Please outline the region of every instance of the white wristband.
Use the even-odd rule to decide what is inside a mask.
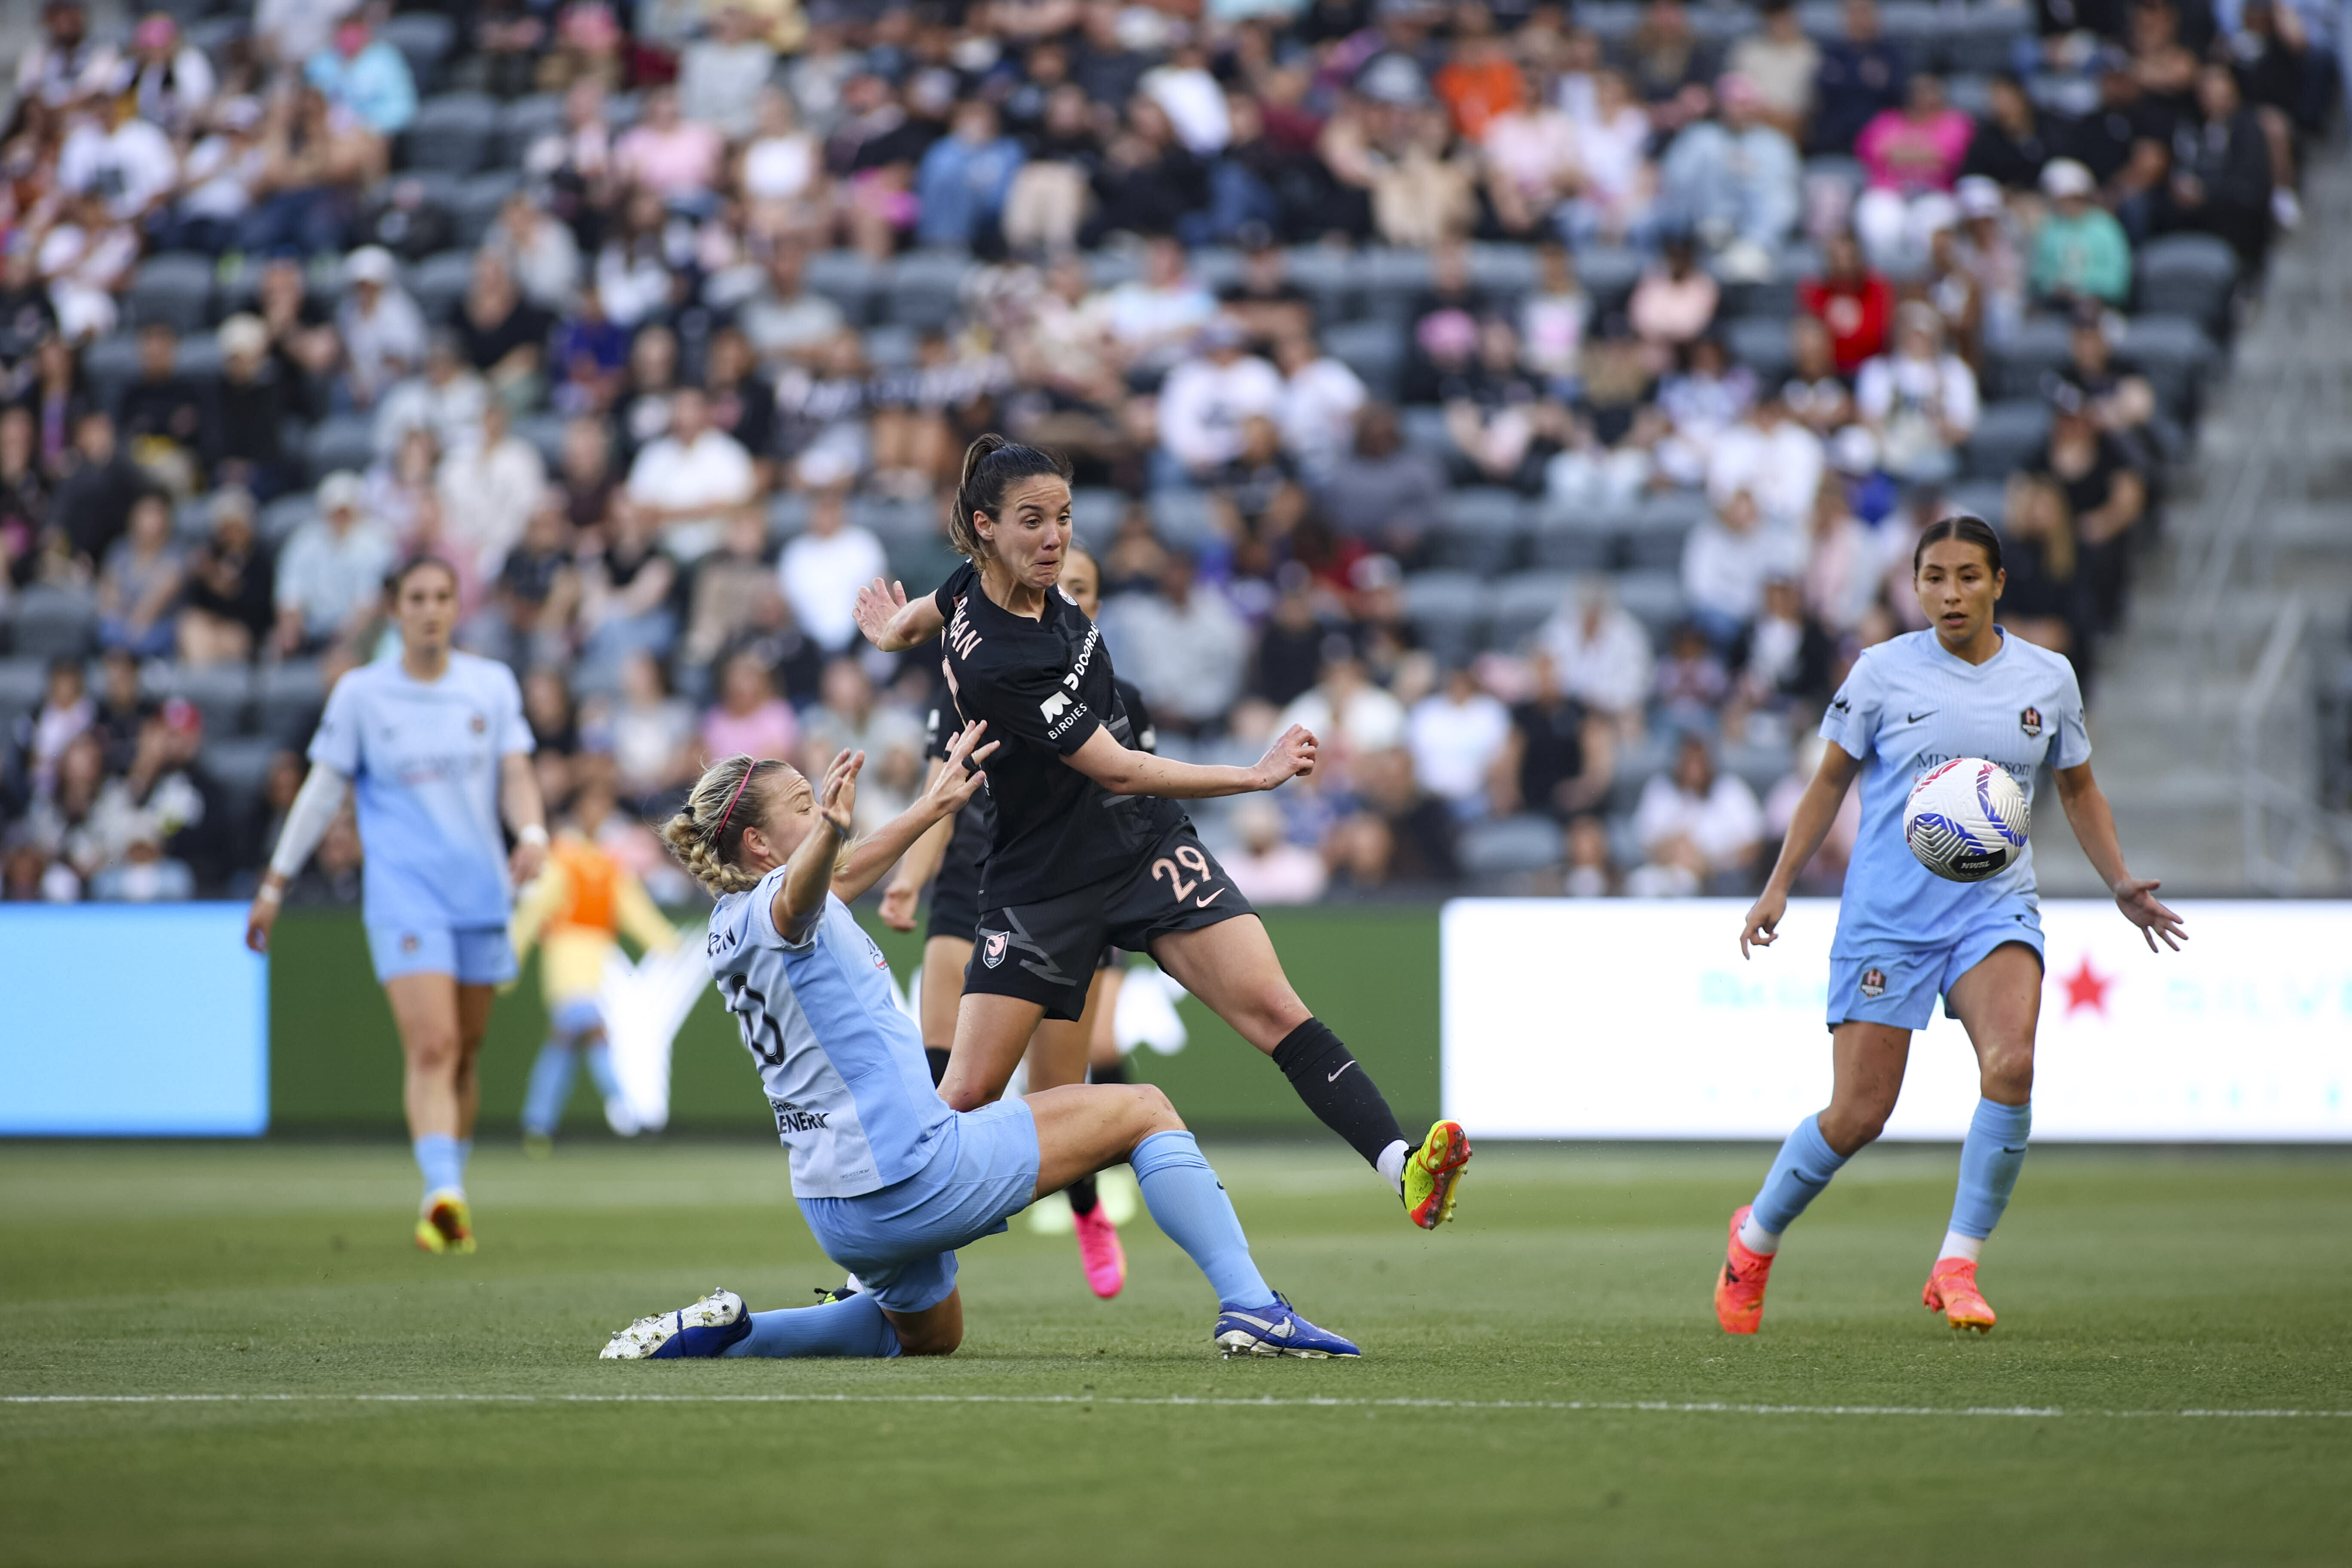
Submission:
[[[265,882],[256,890],[255,902],[274,905],[281,904],[283,895],[281,889]]]
[[[543,848],[548,847],[550,841],[548,833],[543,825],[533,824],[518,830],[517,838],[519,843]]]

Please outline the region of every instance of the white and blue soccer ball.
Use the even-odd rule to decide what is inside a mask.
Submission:
[[[1986,880],[2008,868],[2026,849],[2031,809],[2021,789],[2002,765],[1979,759],[1961,758],[1943,763],[1917,780],[1908,795],[1904,822],[1905,839],[1916,858],[1933,874],[1948,880],[1966,883]]]

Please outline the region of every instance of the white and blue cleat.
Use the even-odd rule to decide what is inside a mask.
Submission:
[[[1296,1312],[1286,1298],[1277,1293],[1274,1304],[1264,1308],[1222,1310],[1213,1335],[1226,1360],[1238,1355],[1319,1359],[1360,1356],[1360,1347],[1339,1335],[1318,1327]]]
[[[614,1333],[599,1359],[632,1360],[716,1357],[751,1332],[750,1315],[740,1296],[721,1287],[698,1301],[677,1310],[641,1319]]]

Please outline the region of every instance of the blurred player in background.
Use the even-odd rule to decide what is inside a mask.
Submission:
[[[955,815],[928,830],[901,860],[882,899],[880,917],[895,930],[912,931],[917,903],[927,883],[931,887],[929,929],[924,952],[920,1009],[926,1053],[936,1084],[946,1072],[974,940],[984,861],[994,829],[994,803],[983,788]],[[1040,1021],[1025,1052],[1026,1086],[1031,1092],[1078,1081],[1124,1083],[1128,1079],[1112,1027],[1122,974],[1115,948],[1104,947],[1077,1021]],[[1113,1216],[1101,1207],[1097,1177],[1089,1173],[1066,1189],[1068,1207],[1088,1287],[1100,1300],[1116,1297],[1123,1287],[1127,1263]],[[1101,577],[1098,563],[1074,539],[1063,563],[1059,585],[1091,620],[1099,611]],[[942,677],[935,689],[929,723],[932,778],[936,781],[957,726],[954,700]],[[1116,683],[1130,714],[1139,749],[1156,751],[1156,736],[1139,689],[1122,679]]]
[[[575,1067],[583,1061],[617,1131],[635,1131],[612,1068],[606,1025],[598,998],[607,958],[618,949],[618,935],[626,933],[649,953],[673,951],[680,940],[635,877],[596,843],[597,832],[614,809],[610,787],[593,778],[579,788],[570,820],[559,828],[540,877],[524,890],[509,929],[519,965],[541,944],[541,980],[550,1030],[532,1068],[521,1120],[525,1149],[538,1158],[549,1153],[572,1085]]]
[[[405,1057],[404,1103],[425,1191],[415,1241],[426,1252],[473,1252],[476,1243],[463,1182],[479,1098],[477,1061],[496,989],[518,973],[508,931],[514,885],[538,875],[549,847],[541,795],[530,758],[534,745],[515,678],[502,663],[451,650],[459,590],[456,571],[440,560],[419,556],[396,570],[387,584],[403,647],[399,658],[357,668],[335,683],[309,752],[312,767],[292,805],[248,916],[247,946],[266,952],[286,886],[301,868],[354,789],[365,866],[362,908],[375,970],[392,1007]],[[519,841],[509,855],[499,828],[501,816]]]
[[[2079,686],[2067,660],[2009,635],[1993,621],[2004,581],[1999,536],[1982,520],[1958,516],[1929,525],[1915,548],[1915,590],[1928,627],[1865,649],[1825,714],[1821,733],[1832,742],[1798,806],[1774,870],[1744,922],[1740,949],[1771,944],[1797,874],[1812,859],[1855,777],[1864,779],[1861,827],[1841,900],[1828,995],[1834,1075],[1831,1104],[1790,1133],[1753,1202],[1736,1210],[1715,1298],[1719,1324],[1729,1333],[1757,1332],[1769,1275],[1783,1232],[1855,1152],[1878,1136],[1901,1090],[1911,1033],[1929,1024],[1937,996],[1967,1029],[1980,1065],[1980,1099],[1962,1146],[1956,1203],[1922,1298],[1954,1327],[1990,1332],[1996,1317],[1976,1284],[1977,1262],[2021,1173],[2030,1131],[2033,1054],[2043,971],[2042,934],[2030,844],[2005,871],[1973,884],[1938,879],[1908,849],[1903,818],[1915,780],[1956,757],[2000,763],[2030,795],[2040,766],[2050,766],[2070,826],[2124,913],[2155,950],[2158,936],[2177,949],[2181,923],[2126,866],[2106,800],[2093,776]]]

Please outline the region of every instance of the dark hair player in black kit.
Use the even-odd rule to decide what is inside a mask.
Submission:
[[[1440,1120],[1413,1150],[1378,1089],[1341,1041],[1298,1000],[1256,915],[1201,842],[1178,801],[1269,790],[1315,767],[1317,738],[1293,726],[1254,768],[1189,765],[1137,750],[1098,629],[1055,585],[1071,537],[1068,471],[1055,457],[985,435],[968,449],[951,520],[952,542],[969,562],[933,595],[908,601],[902,585],[877,582],[858,596],[857,623],[879,649],[898,652],[945,633],[947,677],[963,722],[984,719],[1001,748],[984,767],[997,813],[952,1053],[940,1092],[960,1110],[997,1098],[1041,1017],[1079,1018],[1097,957],[1106,942],[1150,953],[1161,967],[1284,1070],[1303,1100],[1398,1189],[1413,1223],[1431,1229],[1451,1216],[1470,1143],[1458,1123]]]

